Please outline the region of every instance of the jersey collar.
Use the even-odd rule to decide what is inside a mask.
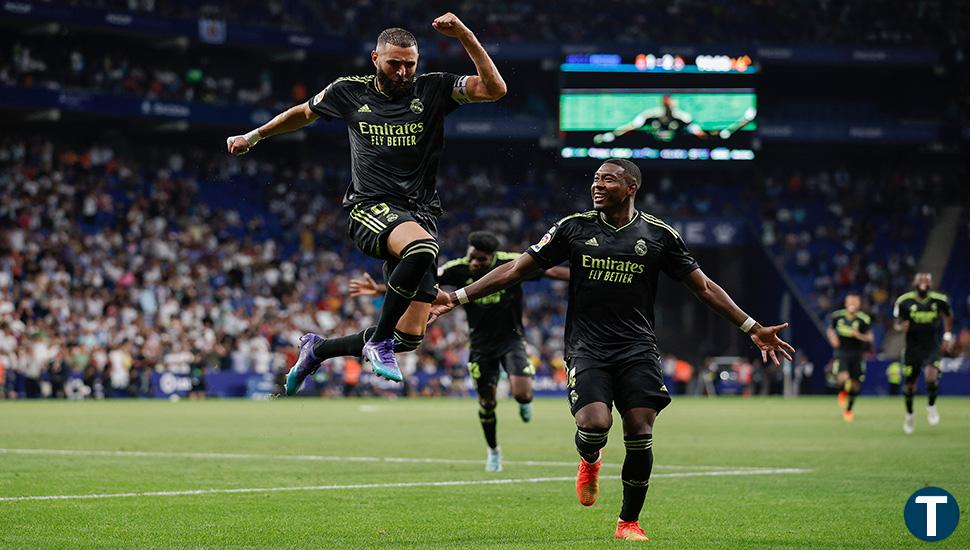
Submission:
[[[603,213],[599,211],[599,220],[605,225],[616,232],[622,231],[624,229],[632,225],[640,218],[640,213],[635,210],[633,216],[630,222],[621,227],[617,228],[608,223]]]
[[[377,82],[377,77],[375,76],[371,81],[372,85],[372,89],[384,99],[392,99],[391,97],[379,89]]]

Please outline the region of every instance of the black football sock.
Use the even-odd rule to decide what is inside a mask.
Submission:
[[[314,354],[317,359],[324,360],[336,357],[348,356],[361,357],[364,343],[368,342],[376,327],[372,326],[358,333],[347,336],[322,340],[316,343],[313,349]],[[423,339],[423,335],[413,335],[395,330],[393,336],[395,343],[395,352],[399,353],[413,351],[419,347]]]
[[[908,390],[904,390],[905,403],[906,409],[908,414],[913,414],[913,409],[914,393]]]
[[[494,450],[497,446],[497,438],[496,431],[497,418],[495,412],[496,402],[490,402],[487,406],[480,404],[478,416],[483,429],[484,434],[488,447]]]
[[[939,388],[939,384],[937,382],[927,383],[928,404],[931,406],[934,406],[938,395]]]
[[[410,305],[415,296],[423,278],[434,263],[438,253],[438,246],[434,239],[421,239],[412,242],[401,251],[401,259],[388,278],[386,283],[387,289],[383,307],[377,324],[377,328],[371,338],[375,342],[390,339],[398,322]]]
[[[853,406],[857,396],[859,395],[859,391],[854,389],[850,390],[849,394],[847,407],[847,411],[852,411]]]
[[[395,343],[395,352],[400,353],[412,351],[416,350],[422,342],[423,338],[423,334],[415,335],[409,334],[396,329],[393,332],[393,336]]]
[[[591,464],[599,460],[599,451],[606,446],[609,429],[600,430],[596,429],[578,427],[575,437],[576,448],[580,455],[586,462]]]
[[[624,521],[637,521],[643,506],[647,492],[653,464],[652,443],[652,434],[642,434],[644,435],[624,436],[624,442],[626,449],[626,454],[621,473],[623,489],[623,501],[619,518]]]
[[[369,327],[361,332],[342,337],[334,338],[326,338],[316,343],[313,349],[313,352],[317,359],[324,360],[336,357],[349,356],[360,357],[362,354],[362,349],[364,344],[374,332],[375,327]]]

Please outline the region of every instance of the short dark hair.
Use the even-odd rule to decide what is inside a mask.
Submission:
[[[382,44],[388,44],[404,48],[416,46],[417,42],[415,36],[410,32],[401,28],[394,27],[383,30],[379,35],[377,41],[378,48]]]
[[[500,245],[498,237],[489,231],[480,230],[469,233],[468,241],[471,246],[480,251],[488,253],[494,253]]]
[[[642,187],[641,182],[641,172],[638,166],[630,160],[619,158],[611,158],[606,160],[605,160],[603,164],[612,164],[621,167],[624,171],[624,175],[633,179],[639,188]]]

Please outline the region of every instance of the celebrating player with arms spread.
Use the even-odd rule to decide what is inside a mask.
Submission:
[[[321,118],[340,118],[347,122],[351,147],[352,182],[342,202],[350,214],[349,233],[361,251],[385,261],[384,270],[389,291],[376,326],[342,338],[326,338],[310,333],[301,338],[300,357],[287,375],[285,394],[292,395],[326,358],[348,355],[365,356],[377,374],[396,381],[403,379],[394,352],[412,351],[421,343],[432,300],[436,297],[437,217],[442,213],[435,182],[444,136],[444,117],[462,104],[497,100],[507,93],[503,78],[473,33],[454,14],[448,13],[435,19],[431,25],[441,34],[459,39],[476,66],[476,76],[462,76],[446,73],[427,73],[417,77],[418,50],[415,36],[400,27],[383,30],[370,56],[377,72],[373,75],[338,78],[304,105],[295,106],[254,131],[227,139],[230,154],[244,154],[261,139],[299,129]]]
[[[634,198],[642,182],[639,168],[627,159],[609,159],[594,174],[591,190],[594,210],[565,217],[549,229],[544,237],[514,261],[497,267],[476,282],[448,295],[447,302],[432,309],[433,318],[457,306],[488,296],[565,261],[570,261],[570,287],[565,333],[570,406],[577,425],[575,444],[581,457],[576,486],[579,502],[589,507],[597,498],[601,451],[605,447],[612,420],[611,408],[615,403],[622,417],[626,455],[622,468],[623,502],[614,536],[629,540],[647,540],[638,523],[653,466],[652,429],[657,415],[671,400],[663,382],[654,327],[654,300],[660,271],[686,284],[700,300],[750,335],[766,361],[769,355],[777,365],[777,353],[789,359],[793,348],[777,336],[788,324],[764,328],[740,309],[724,291],[701,271],[677,232],[658,218],[634,210]]]

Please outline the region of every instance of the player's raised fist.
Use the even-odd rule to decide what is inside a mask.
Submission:
[[[453,37],[459,37],[466,33],[470,32],[457,16],[449,12],[438,17],[433,21],[432,26],[440,33],[446,36]]]
[[[227,147],[229,153],[235,156],[239,156],[249,152],[250,146],[245,137],[241,135],[227,137]]]

